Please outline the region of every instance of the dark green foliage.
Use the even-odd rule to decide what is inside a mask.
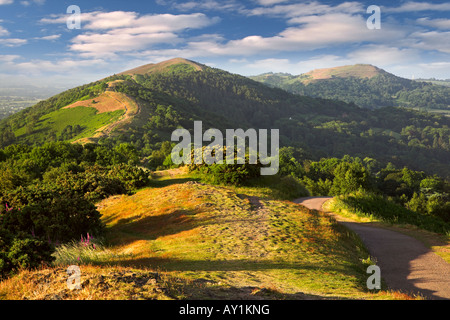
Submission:
[[[29,235],[33,234],[41,238],[62,242],[68,241],[88,232],[92,234],[101,234],[102,230],[102,224],[100,220],[100,215],[93,204],[82,196],[74,192],[68,191],[53,190],[46,186],[33,185],[26,188],[19,188],[0,199],[1,203],[6,203],[14,210],[8,211],[2,210],[2,227],[7,230],[14,233],[24,232]]]
[[[334,177],[333,181],[333,185],[330,191],[330,194],[335,195],[347,194],[356,191],[360,189],[367,190],[371,190],[371,178],[366,168],[359,162],[354,162],[350,163],[346,162],[342,162],[334,169],[333,173]]]
[[[302,177],[305,172],[301,164],[297,160],[295,156],[295,148],[291,147],[284,147],[279,150],[279,166],[280,164],[279,174],[283,176],[288,176],[290,175],[296,177]]]
[[[419,82],[401,78],[385,72],[381,72],[373,78],[362,78],[356,77],[323,79],[314,81],[310,83],[304,83],[302,76],[295,76],[284,74],[268,74],[264,76],[252,77],[256,80],[271,86],[280,88],[296,94],[329,99],[339,100],[358,105],[365,108],[376,109],[383,107],[395,106],[426,109],[448,109],[450,104],[450,88],[425,82]]]
[[[9,275],[18,269],[25,268],[36,268],[46,263],[51,263],[55,258],[51,256],[55,246],[47,241],[23,234],[13,234],[5,229],[0,227],[0,279]]]
[[[246,181],[259,177],[261,173],[262,165],[258,160],[256,164],[250,164],[248,152],[245,152],[245,157],[241,160],[245,163],[240,164],[235,160],[235,164],[226,164],[226,147],[222,147],[224,158],[222,164],[216,163],[210,165],[205,163],[202,157],[202,164],[195,164],[194,158],[196,153],[194,148],[191,152],[191,163],[188,167],[191,172],[199,173],[204,181],[215,184],[241,185]],[[234,154],[234,159],[239,159],[238,158],[239,150],[235,147]],[[205,153],[209,151],[208,147],[203,147],[202,152]],[[208,152],[216,152],[212,150]]]
[[[260,172],[260,168],[256,165],[245,164],[241,165],[237,164],[232,165],[222,164],[213,164],[213,165],[197,167],[194,171],[195,171],[203,175],[205,181],[210,183],[217,184],[221,184],[240,185],[246,181],[255,178],[259,176]]]
[[[67,242],[86,234],[100,236],[104,230],[100,215],[95,206],[95,202],[115,194],[131,194],[139,188],[147,186],[149,181],[148,173],[134,165],[138,160],[138,154],[134,147],[124,143],[112,149],[104,146],[92,145],[78,145],[59,142],[52,142],[39,147],[32,148],[22,145],[12,145],[1,150],[0,173],[0,274],[4,277],[18,268],[33,268],[52,261],[53,244]]]
[[[357,194],[340,197],[338,201],[338,206],[346,208],[362,216],[372,216],[381,220],[392,223],[409,224],[414,225],[426,230],[443,234],[450,231],[450,224],[447,223],[438,216],[424,214],[420,212],[410,210],[389,200],[382,196],[369,193],[355,193]]]
[[[295,170],[301,174],[293,175],[298,177],[313,196],[333,196],[351,194],[358,192],[364,194],[371,193],[386,197],[401,207],[422,215],[433,217],[446,222],[450,222],[450,182],[435,175],[430,177],[423,172],[406,168],[398,169],[389,164],[383,169],[374,159],[366,158],[362,161],[358,158],[346,156],[341,159],[335,158],[327,158],[316,161],[304,160],[302,166],[294,159],[287,163],[289,170],[280,170],[280,172],[293,172],[292,168],[303,166],[303,171],[299,168]]]

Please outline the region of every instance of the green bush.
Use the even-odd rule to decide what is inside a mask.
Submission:
[[[345,209],[360,216],[367,217],[373,217],[380,220],[391,223],[406,224],[411,224],[423,229],[438,233],[445,234],[450,230],[450,225],[440,218],[436,216],[413,211],[406,208],[391,201],[380,195],[369,193],[359,192],[354,194],[338,197],[336,201],[335,209]]]
[[[223,147],[224,160],[224,164],[213,164],[209,165],[205,163],[203,158],[201,164],[194,164],[194,149],[191,153],[192,164],[188,166],[191,172],[196,172],[200,174],[205,182],[216,184],[235,185],[240,185],[246,181],[260,176],[262,166],[260,162],[256,164],[249,164],[249,156],[247,152],[245,154],[244,164],[225,164],[226,147]],[[235,150],[235,159],[237,158],[238,150]],[[203,152],[207,152],[206,147],[203,147]]]
[[[47,190],[36,189],[35,197],[42,197],[38,200],[33,200],[20,207],[5,212],[1,212],[2,216],[1,227],[6,230],[15,234],[20,232],[56,242],[64,242],[78,237],[82,234],[90,233],[93,234],[101,234],[104,228],[100,218],[100,214],[92,203],[81,196],[76,194],[65,194],[53,193]],[[21,195],[17,195],[17,204],[24,199],[19,199]],[[33,197],[33,194],[27,194],[28,197]]]
[[[52,255],[55,247],[47,241],[30,236],[23,233],[15,234],[13,237],[12,233],[0,227],[0,279],[6,277],[16,270],[26,268],[36,268],[44,264],[50,263],[55,259]]]

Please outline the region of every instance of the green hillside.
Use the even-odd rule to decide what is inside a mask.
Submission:
[[[354,103],[364,108],[375,109],[383,107],[403,107],[416,108],[422,110],[430,110],[435,109],[446,110],[450,109],[450,88],[428,82],[414,81],[398,77],[383,70],[370,65],[362,65],[357,65],[315,70],[301,75],[279,74],[270,73],[252,77],[252,79],[266,84],[273,87],[281,88],[295,94],[324,98],[341,100],[350,103]]]
[[[50,113],[41,117],[37,124],[32,128],[36,132],[44,132],[49,131],[54,133],[54,137],[59,137],[63,134],[65,129],[71,127],[71,134],[69,140],[78,139],[93,136],[95,131],[108,124],[117,120],[123,113],[123,111],[118,111],[99,114],[95,108],[76,107],[78,108],[66,109],[61,109]],[[13,132],[19,140],[28,135],[26,127],[23,127]],[[33,136],[40,140],[39,133],[35,133]]]
[[[122,143],[130,143],[138,150],[151,169],[161,166],[167,154],[163,143],[170,140],[171,133],[178,127],[192,129],[194,120],[202,120],[204,128],[217,128],[223,130],[229,128],[279,128],[281,146],[291,146],[301,149],[303,158],[318,160],[323,157],[340,157],[347,155],[364,158],[370,157],[386,164],[390,162],[399,167],[407,166],[413,169],[448,177],[450,173],[448,162],[450,149],[449,140],[450,119],[437,115],[398,108],[383,108],[372,111],[337,100],[315,98],[290,94],[278,88],[270,88],[263,84],[244,77],[182,59],[175,59],[159,64],[135,69],[139,73],[127,72],[64,92],[0,122],[0,147],[15,143],[39,144],[55,140],[55,128],[57,127],[56,140],[71,141],[78,138],[85,138],[102,123],[115,121],[117,115],[99,115],[89,118],[86,125],[84,117],[74,117],[80,123],[71,123],[72,127],[80,125],[81,131],[71,135],[57,134],[63,125],[47,119],[64,115],[55,111],[81,100],[96,99],[108,90],[129,97],[139,105],[139,113],[104,136],[93,140],[98,143],[113,146]]]

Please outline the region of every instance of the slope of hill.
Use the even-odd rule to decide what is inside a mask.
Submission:
[[[72,255],[63,249],[58,253],[55,267],[32,271],[24,271],[0,284],[0,297],[7,299],[208,299],[238,300],[271,299],[275,300],[346,299],[409,299],[407,295],[387,291],[369,292],[366,287],[368,253],[354,235],[336,223],[334,219],[324,214],[290,202],[247,195],[247,193],[257,194],[258,190],[226,188],[189,181],[187,176],[177,176],[160,184],[154,182],[154,188],[143,189],[131,196],[115,196],[104,200],[97,205],[107,226],[108,247],[99,247],[91,252],[90,261],[84,261],[83,249]],[[82,275],[82,290],[74,291],[67,290],[65,265],[80,264]]]
[[[133,144],[155,169],[165,159],[155,160],[154,156],[162,147],[162,143],[169,140],[174,129],[181,127],[192,130],[194,120],[202,120],[205,128],[216,128],[223,130],[230,128],[279,128],[281,146],[293,146],[303,149],[304,158],[313,159],[332,156],[341,157],[345,155],[374,158],[384,163],[391,162],[400,167],[407,165],[413,169],[449,176],[448,160],[450,151],[449,136],[450,118],[397,108],[385,108],[371,111],[340,101],[295,95],[277,88],[270,88],[265,85],[247,78],[178,58],[158,64],[142,67],[64,92],[0,122],[0,145],[5,146],[13,143],[42,144],[49,141],[60,140],[97,142],[114,145],[126,142]],[[130,102],[126,104],[129,111],[133,102],[137,105],[134,109],[138,111],[122,122],[124,109],[108,113],[98,113],[93,102],[101,100],[108,92],[119,94]],[[83,113],[89,113],[89,117],[69,117],[65,113],[71,111],[65,107],[85,104],[83,108],[76,109]],[[389,85],[379,79],[379,75],[366,81],[377,79],[384,85]],[[102,128],[110,128],[101,134],[97,131]],[[318,84],[329,80],[317,80]],[[352,93],[349,86],[348,95]]]
[[[374,66],[370,65],[358,64],[358,65],[338,67],[333,68],[321,69],[316,69],[305,74],[305,76],[311,79],[310,81],[305,80],[306,83],[310,82],[314,82],[314,80],[330,79],[335,78],[356,78],[363,79],[367,78],[370,79],[382,74],[386,72]]]
[[[372,109],[389,106],[395,106],[425,109],[450,109],[450,88],[426,82],[414,81],[398,77],[374,66],[370,65],[359,64],[355,65],[314,70],[297,76],[288,74],[264,74],[250,78],[274,87],[278,87],[293,93],[308,96],[341,100],[350,103],[354,103],[362,107]]]
[[[129,75],[133,76],[138,75],[144,75],[152,73],[165,72],[172,70],[173,72],[178,67],[182,66],[187,70],[199,71],[203,70],[204,66],[192,61],[181,58],[175,58],[156,64],[150,64],[142,66],[126,71],[120,73],[117,75]]]

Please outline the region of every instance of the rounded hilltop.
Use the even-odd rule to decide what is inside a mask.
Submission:
[[[192,67],[196,71],[202,71],[205,66],[200,64],[193,61],[182,58],[175,58],[169,60],[154,64],[149,64],[141,66],[119,73],[118,75],[142,75],[149,74],[157,72],[164,72],[168,70],[172,67],[178,65],[186,65]]]

